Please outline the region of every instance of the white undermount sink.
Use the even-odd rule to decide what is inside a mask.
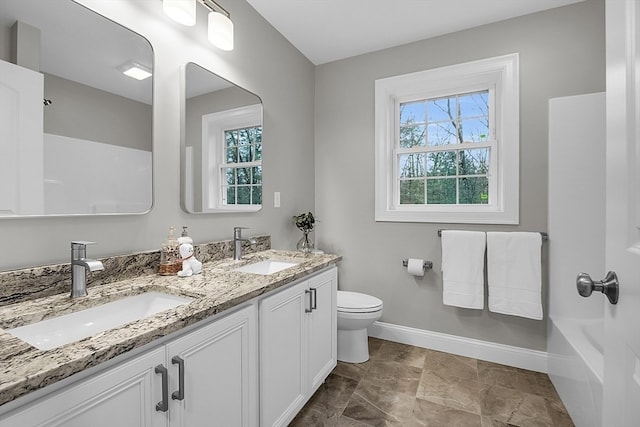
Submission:
[[[235,269],[233,271],[263,275],[269,275],[292,267],[298,265],[298,263],[272,260],[265,260],[245,265]]]
[[[190,302],[192,298],[176,296],[158,292],[148,292],[141,294],[127,297],[83,310],[44,320],[31,324],[7,330],[11,334],[41,350],[48,350],[95,335],[100,333],[178,306]]]

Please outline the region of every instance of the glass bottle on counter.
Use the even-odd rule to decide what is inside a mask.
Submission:
[[[182,260],[179,251],[179,245],[178,241],[174,236],[175,228],[171,226],[168,233],[167,239],[161,246],[159,273],[162,275],[174,275],[182,269]]]

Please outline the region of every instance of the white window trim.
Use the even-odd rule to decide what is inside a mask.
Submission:
[[[519,224],[519,61],[518,53],[376,80],[375,88],[375,221],[498,224]],[[490,138],[496,141],[497,153],[492,152],[490,185],[496,193],[488,205],[400,205],[395,197],[398,184],[395,155],[396,139],[399,134],[398,109],[401,102],[475,91],[486,89],[493,91],[495,100],[494,116],[489,119],[495,121],[495,134]]]
[[[222,201],[221,186],[221,169],[224,159],[224,130],[262,125],[262,104],[256,104],[204,115],[202,117],[202,139],[203,143],[202,150],[202,211],[206,213],[221,212],[255,212],[261,209],[263,205],[224,205]]]

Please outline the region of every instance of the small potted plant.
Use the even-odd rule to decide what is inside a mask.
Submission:
[[[309,237],[309,233],[313,230],[315,221],[313,214],[310,212],[306,213],[302,213],[298,215],[292,217],[292,219],[298,229],[299,229],[303,232],[303,236],[298,242],[296,248],[300,251],[306,253],[310,253],[314,248],[313,241]]]

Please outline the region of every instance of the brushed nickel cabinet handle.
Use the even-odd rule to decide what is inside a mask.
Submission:
[[[156,411],[163,412],[168,412],[168,372],[166,368],[161,364],[155,367],[155,374],[161,374],[162,378],[162,400],[156,404]]]
[[[177,400],[184,400],[184,379],[185,373],[184,360],[178,356],[174,356],[171,360],[172,364],[177,364],[179,373],[179,383],[178,390],[172,393],[172,399]]]

